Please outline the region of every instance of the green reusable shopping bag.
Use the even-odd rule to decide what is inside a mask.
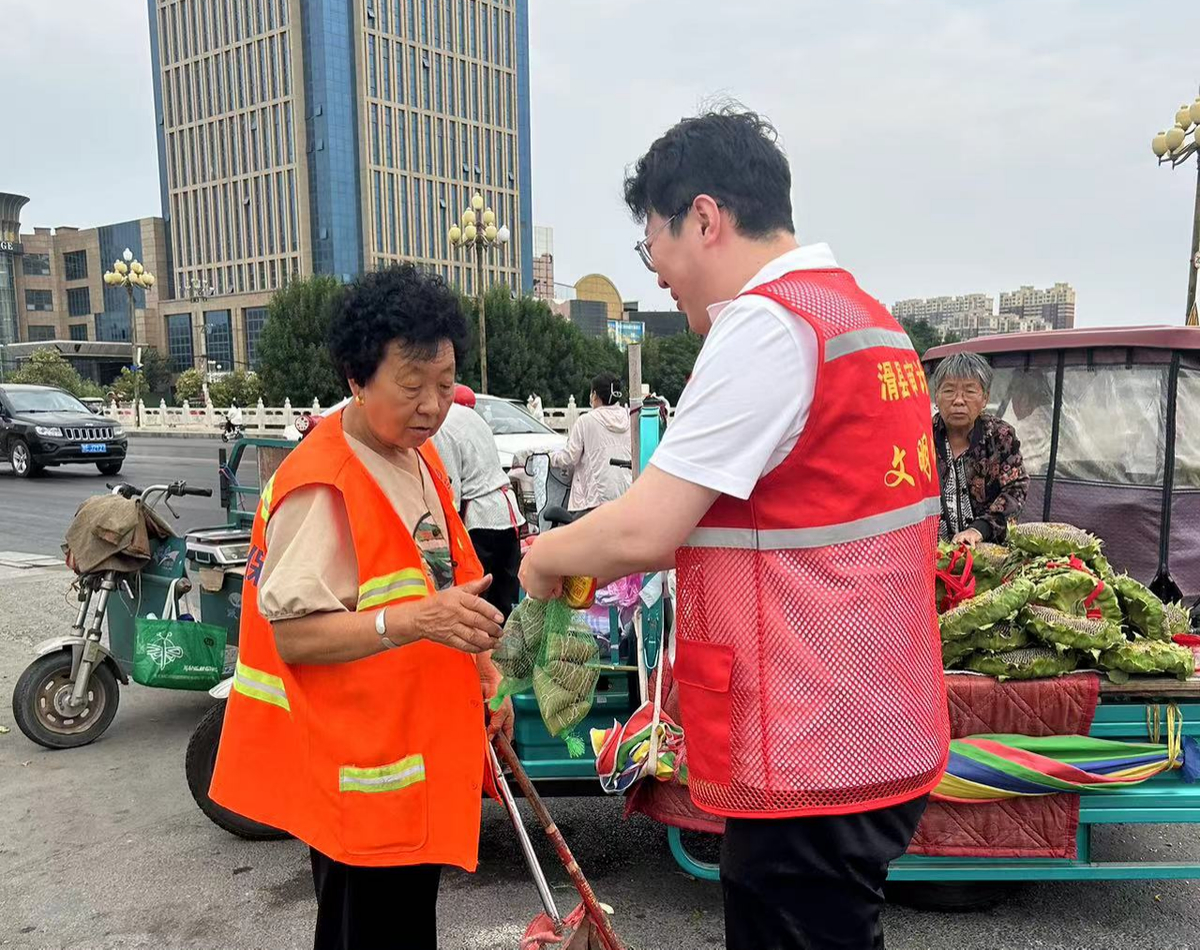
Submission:
[[[197,690],[206,690],[219,683],[223,674],[227,631],[225,627],[178,618],[181,616],[173,582],[167,594],[163,618],[136,618],[132,675],[135,682],[152,687]],[[185,609],[182,616],[190,616]]]

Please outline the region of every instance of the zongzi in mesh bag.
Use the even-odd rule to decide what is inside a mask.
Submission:
[[[541,602],[526,597],[515,609],[506,626],[506,635],[491,658],[504,677],[492,705],[496,709],[508,695],[533,689],[543,721],[551,735],[563,738],[572,757],[581,756],[586,748],[582,738],[572,731],[585,717],[592,706],[599,675],[597,664],[599,652],[595,639],[585,620],[561,600]]]
[[[1034,585],[1026,579],[1018,578],[1011,582],[965,601],[939,617],[939,625],[943,641],[959,639],[988,628],[1002,620],[1009,619],[1028,602],[1034,591]]]
[[[964,669],[993,676],[999,679],[1031,679],[1055,677],[1076,670],[1079,658],[1070,651],[1065,652],[1043,647],[1028,647],[994,654],[981,652],[972,653],[961,663]]]
[[[1093,535],[1073,525],[1048,522],[1034,522],[1011,525],[1008,530],[1007,539],[1009,546],[1036,556],[1049,556],[1066,557],[1074,553],[1084,560],[1100,556],[1101,541]]]
[[[1053,573],[1039,580],[1031,601],[1038,605],[1054,608],[1064,613],[1096,619],[1104,619],[1119,624],[1123,617],[1114,587],[1089,572],[1073,568]]]
[[[1173,638],[1166,621],[1166,613],[1163,602],[1146,586],[1128,575],[1118,575],[1113,582],[1122,609],[1131,626],[1139,633],[1153,640],[1169,641]]]
[[[1125,641],[1125,635],[1118,623],[1105,619],[1094,619],[1066,613],[1051,607],[1031,604],[1022,609],[1018,619],[1025,628],[1046,644],[1061,649],[1075,649],[1087,651],[1099,651],[1108,649]]]
[[[1189,648],[1176,644],[1140,637],[1134,640],[1125,642],[1103,652],[1099,658],[1099,666],[1109,672],[1109,678],[1119,683],[1128,678],[1128,674],[1161,674],[1172,675],[1181,680],[1187,680],[1195,673],[1195,656]]]

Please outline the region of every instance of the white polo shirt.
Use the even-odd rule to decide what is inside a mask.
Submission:
[[[806,424],[814,395],[818,350],[816,334],[808,324],[781,305],[762,296],[752,295],[710,305],[711,327],[669,427],[650,464],[673,476],[742,499],[748,498],[758,481],[789,456]],[[828,244],[822,243],[795,248],[765,265],[742,289],[742,293],[798,270],[834,269],[838,266]]]

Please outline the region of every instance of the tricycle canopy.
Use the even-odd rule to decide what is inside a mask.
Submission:
[[[1104,538],[1112,565],[1150,584],[1165,599],[1200,597],[1200,328],[1136,327],[1055,331],[994,336],[935,347],[923,356],[927,374],[949,355],[970,350],[988,358],[995,372],[987,410],[1015,426],[1032,486],[1021,520],[1065,521],[1082,527]]]

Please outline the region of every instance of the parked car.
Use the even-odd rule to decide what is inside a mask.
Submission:
[[[493,434],[501,466],[507,472],[512,468],[514,455],[522,451],[540,451],[553,452],[566,446],[566,437],[534,418],[521,403],[489,395],[477,394],[475,410],[488,424]],[[322,416],[330,416],[348,404],[348,398],[322,412]]]
[[[66,464],[94,464],[102,475],[113,476],[120,472],[127,453],[127,438],[122,426],[96,415],[74,396],[62,390],[49,386],[0,384],[0,455],[9,461],[16,477],[29,477],[38,474],[42,469]]]

